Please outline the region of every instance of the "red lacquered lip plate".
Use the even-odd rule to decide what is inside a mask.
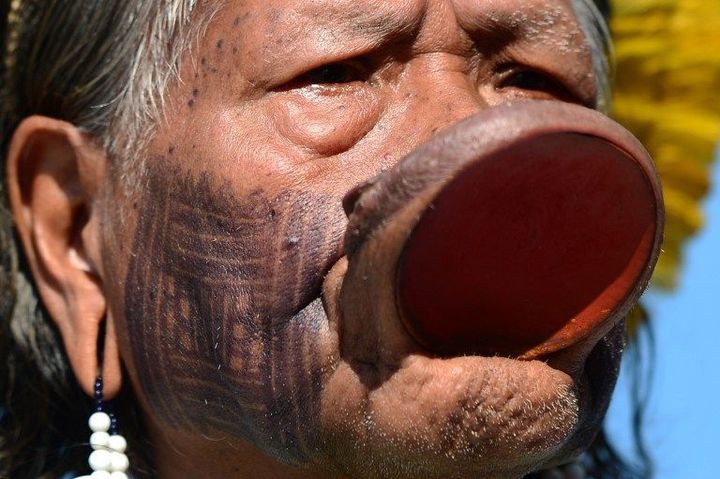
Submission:
[[[602,135],[602,128],[575,129],[562,120],[557,129],[529,125],[529,131],[509,134],[512,138],[472,161],[443,186],[418,221],[404,247],[397,271],[397,291],[399,308],[406,328],[425,347],[440,354],[462,353],[532,358],[568,347],[627,312],[645,286],[658,255],[662,223],[662,202],[651,162],[639,145],[622,145],[627,133]]]

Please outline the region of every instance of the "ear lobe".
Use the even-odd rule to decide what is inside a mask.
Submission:
[[[104,344],[103,374],[106,396],[111,396],[119,390],[121,373],[114,327],[100,327],[106,316],[106,300],[104,292],[99,229],[100,221],[99,195],[105,178],[106,154],[89,137],[67,122],[34,115],[24,120],[15,131],[8,152],[6,174],[9,200],[16,226],[41,299],[60,332],[72,368],[84,391],[92,396],[94,380],[98,373],[98,344]]]

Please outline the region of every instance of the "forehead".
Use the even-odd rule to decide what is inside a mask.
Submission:
[[[380,36],[410,32],[417,29],[431,17],[454,21],[460,28],[469,31],[500,29],[513,32],[517,35],[538,38],[545,32],[563,30],[568,34],[578,25],[571,0],[338,0],[244,0],[226,2],[220,10],[221,17],[235,16],[233,26],[242,26],[245,34],[252,33],[253,28],[261,28],[264,37],[282,36],[288,39],[301,39],[314,29],[332,27],[334,34],[325,39],[329,41],[337,35],[371,35]]]
[[[507,11],[517,17],[517,12],[525,12],[525,18],[540,16],[535,12],[572,11],[572,0],[404,0],[400,1],[396,0],[225,0],[220,5],[221,9],[237,9],[261,15],[265,12],[269,12],[271,17],[291,12],[315,14],[319,17],[333,17],[337,19],[349,21],[366,18],[370,15],[375,18],[386,17],[411,18],[421,16],[427,11],[440,7],[452,9],[463,15],[470,15],[482,11],[501,15]]]
[[[222,2],[201,42],[201,56],[216,64],[232,64],[232,70],[224,74],[230,79],[239,75],[243,79],[231,87],[236,95],[245,95],[248,88],[260,88],[283,81],[299,70],[331,60],[336,60],[399,48],[413,43],[413,50],[406,53],[420,53],[449,48],[456,52],[476,51],[488,57],[510,52],[521,61],[545,57],[544,63],[558,65],[570,72],[575,83],[593,83],[589,50],[571,0],[242,0]]]

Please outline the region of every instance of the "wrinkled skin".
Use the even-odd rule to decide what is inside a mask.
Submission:
[[[350,189],[388,168],[440,130],[480,110],[521,99],[549,99],[593,106],[595,90],[589,53],[568,1],[423,0],[393,1],[369,0],[250,0],[227,3],[212,20],[196,51],[181,64],[182,82],[170,89],[164,118],[147,153],[147,175],[140,193],[131,203],[115,197],[108,211],[122,207],[124,223],[107,222],[105,267],[119,279],[107,289],[120,337],[122,357],[147,419],[161,477],[264,477],[511,478],[570,460],[589,443],[602,418],[617,372],[622,342],[621,323],[603,338],[568,351],[562,369],[543,362],[472,356],[440,359],[406,351],[371,351],[342,347],[364,337],[363,324],[344,325],[338,299],[346,266],[342,241],[347,223],[341,200]],[[386,333],[404,335],[400,328]]]

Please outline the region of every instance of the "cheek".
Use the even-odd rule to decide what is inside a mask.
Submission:
[[[280,135],[294,144],[320,156],[331,156],[344,152],[360,141],[376,124],[380,116],[380,101],[378,93],[366,88],[356,88],[350,85],[337,87],[336,92],[320,87],[307,87],[295,92],[280,93],[274,96],[268,109],[275,129]]]
[[[139,218],[125,286],[125,312],[135,370],[152,416],[171,428],[190,430],[206,434],[219,431],[243,438],[263,448],[275,447],[292,456],[297,454],[298,434],[311,434],[319,384],[311,378],[321,377],[330,354],[323,354],[328,331],[318,299],[322,277],[337,257],[344,223],[342,210],[322,194],[292,191],[271,198],[261,191],[248,195],[235,195],[229,186],[221,187],[207,174],[198,179],[181,173],[161,162],[156,171],[150,173],[147,193],[139,205]]]

